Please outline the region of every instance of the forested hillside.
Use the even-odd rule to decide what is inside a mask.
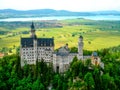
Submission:
[[[116,46],[118,47],[109,48],[97,51],[101,59],[105,66],[104,69],[98,66],[94,66],[91,64],[89,59],[84,62],[83,62],[75,57],[70,65],[70,66],[69,70],[62,74],[56,73],[55,74],[52,68],[52,64],[48,66],[46,64],[43,59],[41,62],[35,62],[38,64],[34,65],[25,65],[22,69],[20,66],[20,58],[18,55],[14,55],[6,56],[1,59],[0,60],[0,90],[10,90],[8,89],[15,90],[30,90],[28,89],[35,90],[45,90],[49,88],[52,88],[52,90],[95,90],[119,90],[120,88],[120,46]],[[86,52],[85,55],[87,52],[86,50]]]

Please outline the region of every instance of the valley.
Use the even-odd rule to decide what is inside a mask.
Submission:
[[[50,20],[34,21],[36,29],[36,33],[38,37],[44,38],[49,37],[54,37],[55,45],[55,49],[56,49],[68,43],[69,47],[77,47],[78,38],[81,34],[84,38],[84,50],[88,50],[92,51],[96,50],[100,50],[100,49],[112,47],[120,45],[120,24],[119,26],[120,21],[94,20],[92,20],[79,18],[77,19],[58,20]],[[10,52],[15,53],[17,47],[18,48],[19,48],[20,42],[20,38],[23,37],[30,37],[30,29],[31,21],[21,22],[17,21],[19,22],[0,22],[0,51],[3,52]]]

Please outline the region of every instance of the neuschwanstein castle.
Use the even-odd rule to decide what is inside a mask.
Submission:
[[[69,67],[70,64],[75,56],[80,60],[84,60],[92,57],[90,56],[83,56],[83,48],[84,44],[83,42],[83,38],[81,35],[78,39],[78,53],[70,53],[69,51],[68,44],[67,44],[64,46],[60,48],[59,48],[57,52],[54,51],[54,38],[37,38],[36,34],[35,33],[35,29],[34,24],[32,21],[31,30],[31,36],[28,38],[21,38],[20,49],[21,63],[21,67],[22,67],[26,64],[24,63],[28,64],[33,65],[31,64],[36,64],[36,60],[40,61],[43,60],[45,60],[43,61],[47,63],[51,63],[53,64],[53,68],[55,72],[62,72],[66,71]],[[100,63],[100,60],[98,56],[96,56],[96,53],[94,53],[92,58],[94,57],[93,61],[91,62],[96,63]]]

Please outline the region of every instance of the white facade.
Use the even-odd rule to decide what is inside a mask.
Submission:
[[[26,64],[24,63],[29,64],[36,64],[36,60],[40,61],[41,60],[43,59],[44,61],[50,63],[48,62],[52,62],[53,57],[52,59],[53,55],[52,57],[54,50],[54,46],[37,46],[37,42],[38,41],[34,40],[34,47],[24,47],[22,48],[21,46],[21,52],[20,50],[21,54],[21,65],[22,67]]]
[[[84,45],[83,41],[83,37],[81,36],[80,35],[78,42],[78,53],[70,53],[68,47],[68,45],[62,47],[57,51],[59,52],[54,53],[53,56],[53,68],[55,72],[59,72],[62,73],[69,69],[70,64],[75,56],[78,56],[76,57],[80,60],[84,60],[90,58],[90,56],[83,56],[83,45]]]
[[[21,47],[20,51],[21,57],[21,67],[22,67],[26,64],[30,64],[30,65],[34,64],[34,65],[36,64],[36,60],[40,61],[43,60],[45,60],[43,61],[47,63],[51,63],[53,64],[53,68],[55,72],[60,72],[60,73],[64,72],[69,69],[70,64],[76,55],[79,60],[83,60],[91,57],[87,56],[83,56],[83,38],[81,35],[78,40],[78,53],[70,53],[69,50],[68,45],[66,45],[62,47],[57,51],[59,52],[54,52],[54,40],[52,37],[51,39],[49,38],[40,39],[40,38],[37,39],[36,37],[35,39],[23,38],[21,40]]]

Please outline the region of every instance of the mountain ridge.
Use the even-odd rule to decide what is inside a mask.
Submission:
[[[18,17],[16,18],[21,17],[31,17],[46,16],[86,16],[101,15],[120,15],[120,11],[113,11],[115,10],[107,11],[98,11],[84,12],[77,12],[64,10],[60,10],[48,9],[41,9],[27,10],[22,10],[8,9],[0,9],[0,18],[8,18],[13,17],[11,18]]]

